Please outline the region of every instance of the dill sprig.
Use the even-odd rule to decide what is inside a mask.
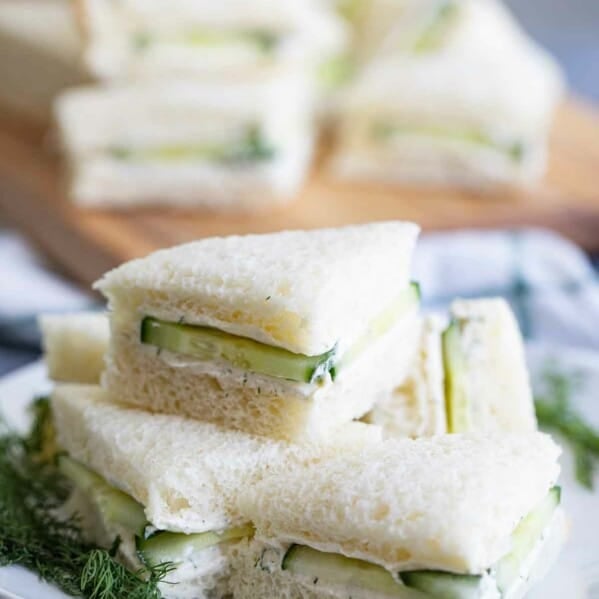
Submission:
[[[89,599],[158,599],[162,596],[157,585],[173,569],[169,563],[153,568],[144,568],[133,574],[112,558],[117,548],[112,551],[94,546],[85,540],[76,515],[64,520],[57,513],[70,493],[70,483],[57,471],[47,447],[53,447],[53,436],[49,434],[50,410],[47,399],[35,401],[33,408],[35,421],[28,437],[18,436],[0,419],[0,566],[19,565],[36,572],[40,578],[54,584],[68,594]]]
[[[572,397],[579,389],[583,381],[580,373],[571,373],[567,374],[559,371],[555,364],[551,363],[547,365],[542,375],[542,388],[535,400],[535,406],[538,422],[542,427],[553,431],[560,435],[570,446],[574,455],[575,476],[578,482],[587,489],[592,490],[596,462],[599,457],[599,432],[593,429],[575,409],[572,402]]]

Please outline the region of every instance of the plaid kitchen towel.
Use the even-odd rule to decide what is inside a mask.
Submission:
[[[599,349],[599,281],[591,263],[584,253],[572,243],[557,235],[546,231],[529,229],[516,231],[467,231],[424,235],[416,252],[414,279],[421,283],[425,307],[433,309],[441,309],[454,297],[504,296],[509,299],[520,321],[525,336],[537,340]],[[39,341],[35,321],[36,313],[82,310],[102,307],[93,302],[88,294],[50,270],[19,236],[13,233],[0,232],[0,262],[3,266],[0,287],[0,373],[10,353],[29,347],[36,347]]]

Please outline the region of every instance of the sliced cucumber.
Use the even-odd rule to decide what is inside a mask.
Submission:
[[[292,545],[283,557],[281,568],[292,573],[312,579],[314,586],[319,583],[344,585],[348,587],[355,587],[393,597],[406,597],[406,587],[418,592],[420,596],[435,599],[478,599],[483,596],[486,586],[485,575],[463,574],[432,570],[405,571],[398,573],[398,579],[382,567],[371,563],[333,553],[325,553],[302,545]],[[523,519],[512,534],[512,550],[497,563],[488,574],[494,575],[498,590],[503,593],[507,592],[521,575],[521,568],[550,521],[560,501],[560,487],[554,487],[549,492],[543,502]],[[264,554],[260,565],[268,571],[272,571],[272,559],[268,558],[265,563]]]
[[[235,164],[252,163],[271,160],[275,154],[275,150],[264,137],[258,127],[253,126],[248,128],[239,143],[230,145],[207,144],[199,145],[181,145],[144,148],[131,148],[123,146],[113,146],[108,149],[108,154],[113,158],[124,161],[137,162],[176,162],[203,161],[228,164]]]
[[[317,75],[320,85],[327,90],[334,90],[339,88],[348,82],[355,72],[355,65],[351,58],[347,55],[339,55],[331,58],[321,63],[318,67]]]
[[[525,153],[525,145],[519,140],[507,141],[499,141],[480,130],[472,129],[449,128],[441,126],[407,125],[384,122],[376,122],[372,128],[372,134],[376,139],[385,141],[398,137],[413,137],[428,138],[432,141],[442,140],[459,142],[494,150],[503,154],[515,162],[521,161]]]
[[[170,562],[175,564],[183,562],[193,553],[224,542],[253,536],[254,531],[252,526],[235,527],[220,533],[210,532],[191,534],[187,534],[164,531],[159,531],[146,538],[137,537],[136,544],[139,557],[144,564],[151,567],[163,563]]]
[[[135,535],[141,535],[148,523],[143,506],[125,493],[109,485],[103,478],[68,456],[63,455],[58,458],[58,466],[61,473],[72,481],[79,490],[84,493],[97,508],[103,521],[108,527],[115,524],[130,530]]]
[[[206,361],[222,359],[241,369],[283,379],[311,383],[331,370],[334,363],[335,349],[317,356],[307,356],[272,346],[247,338],[234,335],[209,327],[180,324],[163,321],[148,316],[142,320],[141,330],[141,342]]]
[[[220,31],[212,30],[192,30],[183,35],[168,38],[153,36],[147,33],[141,32],[135,33],[131,39],[131,44],[137,51],[143,51],[156,43],[173,43],[193,47],[218,47],[243,44],[253,46],[265,55],[272,52],[280,42],[280,37],[277,33],[262,29],[249,29],[247,30],[224,30]]]
[[[522,566],[539,541],[542,534],[550,522],[561,499],[561,487],[553,487],[540,505],[519,523],[512,536],[512,548],[509,554],[503,557],[494,568],[498,587],[502,592],[506,592],[516,581],[521,575]]]
[[[403,572],[399,574],[401,581],[408,587],[424,593],[434,599],[479,599],[482,595],[482,576],[476,575],[464,575],[438,571],[421,570],[417,571]]]
[[[357,559],[349,558],[339,554],[322,552],[302,545],[292,545],[285,554],[280,568],[294,574],[309,577],[315,587],[321,581],[325,584],[340,585],[359,588],[369,591],[380,593],[390,597],[405,597],[405,588],[386,570],[380,566]]]
[[[457,433],[468,432],[471,428],[470,407],[470,399],[467,394],[465,377],[467,372],[461,347],[461,338],[459,322],[453,321],[443,333],[442,338],[443,361],[445,374],[445,394],[448,433]]]
[[[224,360],[241,369],[270,376],[299,382],[312,383],[316,382],[328,373],[334,378],[339,370],[360,354],[373,340],[387,332],[403,315],[418,304],[420,294],[418,285],[413,283],[392,305],[371,322],[367,333],[338,361],[336,346],[325,353],[315,356],[309,356],[292,352],[247,338],[230,334],[216,328],[163,321],[149,316],[144,318],[141,325],[141,342],[156,347],[207,361],[219,359]]]
[[[447,0],[438,6],[428,26],[422,33],[414,44],[413,48],[415,52],[420,53],[430,52],[439,49],[443,44],[447,35],[457,20],[460,12],[460,7],[454,0]]]
[[[420,285],[413,281],[408,288],[391,304],[369,323],[367,332],[358,339],[350,349],[346,351],[336,366],[337,371],[354,361],[364,350],[378,338],[382,336],[386,333],[397,323],[400,318],[412,309],[419,304],[421,296]]]

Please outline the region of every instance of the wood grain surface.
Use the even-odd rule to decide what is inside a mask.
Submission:
[[[549,172],[543,184],[528,190],[499,190],[484,195],[440,188],[419,189],[373,184],[353,184],[333,180],[326,174],[324,150],[317,160],[312,176],[295,202],[267,213],[252,215],[229,215],[201,212],[177,212],[155,209],[130,212],[117,212],[82,209],[70,204],[64,192],[60,159],[53,150],[52,135],[8,115],[0,116],[0,210],[68,273],[83,283],[89,284],[105,271],[125,260],[145,254],[155,249],[211,235],[271,231],[289,228],[311,228],[396,218],[415,220],[426,231],[473,227],[533,226],[549,227],[564,234],[591,251],[599,251],[599,113],[579,102],[571,100],[561,108],[552,134]]]

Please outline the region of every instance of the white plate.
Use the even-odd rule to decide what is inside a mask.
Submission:
[[[563,501],[570,523],[570,536],[557,565],[543,582],[535,588],[529,599],[599,599],[599,493],[589,493],[574,481],[571,454],[566,450],[562,459],[563,471],[560,483],[563,490]],[[594,425],[599,427],[599,403],[597,393],[599,386],[599,354],[566,348],[531,345],[528,349],[528,357],[533,379],[537,379],[548,361],[553,361],[566,372],[579,372],[583,375],[584,385],[573,398],[578,408]],[[27,428],[26,408],[33,395],[46,391],[49,386],[43,365],[38,363],[23,369],[0,381],[0,410],[10,422],[20,429]],[[40,582],[35,575],[17,567],[0,568],[0,597],[23,599],[63,599],[67,597],[48,585]]]

